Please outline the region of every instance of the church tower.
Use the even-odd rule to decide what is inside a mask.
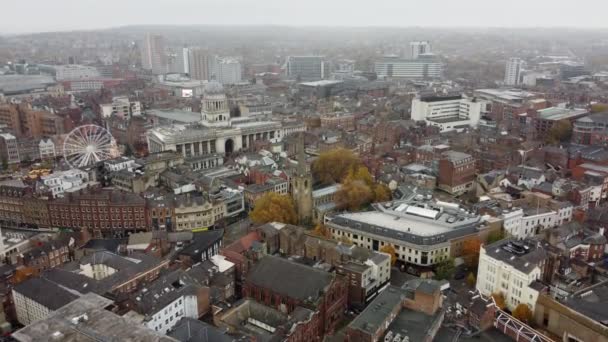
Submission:
[[[296,172],[292,177],[291,181],[292,195],[297,213],[298,217],[298,222],[300,225],[304,224],[308,224],[312,222],[313,199],[312,196],[312,177],[311,173],[307,168],[305,157],[304,132],[299,133],[297,148],[297,159],[298,163]]]

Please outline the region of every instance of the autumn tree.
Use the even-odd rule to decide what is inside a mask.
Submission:
[[[464,241],[462,249],[462,254],[465,261],[469,267],[476,269],[478,265],[479,261],[479,257],[481,242],[478,238],[473,238]]]
[[[605,112],[608,111],[608,104],[600,103],[596,103],[591,106],[590,112],[593,113]]]
[[[557,143],[569,141],[572,134],[572,126],[569,120],[562,120],[553,124],[547,135],[546,139],[548,143],[557,144]]]
[[[374,201],[377,202],[383,202],[390,201],[392,197],[390,189],[385,185],[383,184],[376,184],[374,188]]]
[[[383,246],[380,248],[380,252],[383,252],[389,254],[391,258],[391,265],[394,265],[397,259],[396,251],[394,247],[392,245],[388,245]]]
[[[281,195],[273,192],[269,192],[260,197],[254,204],[254,208],[249,215],[252,221],[257,224],[262,224],[270,222],[280,222],[290,224],[297,224],[297,216],[294,204],[292,198],[286,195]]]
[[[312,169],[314,178],[324,184],[340,183],[348,174],[350,171],[358,168],[363,165],[361,161],[351,150],[340,148],[321,153],[312,165]]]
[[[364,181],[358,180],[350,180],[344,182],[336,194],[335,197],[336,202],[340,208],[347,209],[351,211],[355,211],[359,210],[372,201],[373,197],[373,193],[369,186]]]
[[[528,305],[522,303],[517,306],[513,312],[513,317],[514,317],[519,320],[526,323],[529,323],[532,318],[532,313]]]
[[[313,235],[324,238],[331,238],[331,233],[330,231],[324,224],[320,223],[316,225],[312,232]]]
[[[470,272],[467,277],[466,281],[467,283],[470,287],[474,287],[476,283],[476,278],[473,272]]]
[[[493,293],[492,296],[495,302],[497,307],[502,310],[503,309],[506,307],[506,302],[503,294],[501,293],[503,292],[496,292],[498,293]]]

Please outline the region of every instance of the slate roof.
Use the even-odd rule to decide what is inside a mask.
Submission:
[[[194,261],[201,261],[201,253],[207,250],[214,244],[222,239],[224,232],[223,228],[216,230],[212,230],[200,232],[193,233],[193,238],[192,242],[183,248],[179,253],[181,255],[187,255],[191,257]]]
[[[379,330],[380,326],[390,314],[396,306],[400,306],[405,296],[404,292],[400,288],[393,286],[389,286],[383,291],[367,306],[363,312],[359,315],[349,324],[349,328],[360,330],[369,333],[374,333]]]
[[[239,341],[219,329],[207,323],[191,318],[182,318],[180,321],[167,335],[182,342],[226,342]]]
[[[335,277],[334,274],[296,263],[292,261],[273,256],[265,256],[252,267],[248,273],[246,282],[298,300],[316,302],[320,296],[331,283]]]
[[[596,321],[600,322],[605,325],[608,325],[608,282],[605,281],[583,290],[578,293],[577,294],[567,298],[563,304]]]
[[[536,241],[530,240],[518,241],[528,247],[528,251],[522,254],[513,253],[504,249],[507,244],[517,241],[513,239],[504,239],[484,247],[487,255],[493,258],[501,261],[512,266],[516,269],[526,274],[530,273],[533,269],[547,258],[547,254],[543,247],[538,245]]]
[[[82,293],[94,292],[98,294],[104,294],[110,291],[116,286],[124,283],[137,274],[142,273],[160,265],[163,261],[161,259],[148,255],[137,253],[130,254],[128,258],[106,251],[98,251],[92,254],[84,256],[79,262],[75,262],[69,263],[60,268],[56,268],[43,272],[42,277],[57,284]],[[116,269],[116,272],[102,279],[94,279],[80,273],[80,265],[90,264],[104,264]]]
[[[147,284],[144,291],[144,288],[132,295],[135,299],[136,311],[143,315],[152,316],[164,308],[171,303],[183,296],[196,296],[196,287],[189,284],[182,284],[179,279],[183,274],[183,270],[176,270],[162,275],[152,283]]]
[[[54,311],[75,300],[79,297],[78,296],[56,284],[43,278],[36,277],[27,280],[15,286],[14,291],[40,304],[49,309]]]
[[[97,250],[101,251],[106,250],[112,252],[117,252],[120,245],[127,243],[127,239],[91,239],[84,245],[80,248],[87,249]]]
[[[87,294],[64,306],[46,318],[37,321],[17,331],[12,335],[20,341],[47,341],[51,340],[68,342],[99,341],[160,342],[177,342],[177,340],[154,331],[143,326],[132,322],[110,311],[105,309],[113,301],[94,294]],[[50,338],[52,333],[56,338]]]

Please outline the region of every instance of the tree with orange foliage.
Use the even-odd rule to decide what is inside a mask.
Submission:
[[[330,237],[331,239],[331,233],[330,231],[324,224],[320,223],[316,225],[312,232],[313,235],[320,237],[329,239]]]
[[[336,194],[335,199],[339,207],[345,209],[352,211],[356,211],[362,209],[366,205],[370,203],[373,197],[373,194],[370,188],[362,180],[350,180],[344,182],[340,187],[339,191]]]
[[[498,308],[502,310],[506,307],[506,301],[502,292],[497,292],[499,293],[493,293],[492,296]]]
[[[339,183],[346,177],[351,170],[359,168],[362,164],[361,160],[350,150],[342,148],[339,148],[321,153],[312,166],[313,177],[324,184]]]
[[[464,259],[468,266],[475,269],[478,267],[481,242],[478,238],[472,238],[464,241],[462,249],[462,254]]]
[[[377,202],[383,202],[390,201],[392,197],[390,189],[385,185],[383,184],[376,184],[374,188],[374,201]]]
[[[513,317],[525,323],[529,323],[532,317],[532,312],[529,307],[528,305],[522,303],[517,306],[513,312]]]
[[[274,192],[269,192],[260,197],[254,204],[254,208],[249,215],[252,221],[257,224],[262,224],[270,222],[280,222],[290,224],[297,224],[297,216],[294,204],[292,198],[286,195],[281,195]]]
[[[381,247],[379,251],[385,253],[389,254],[391,258],[391,265],[394,265],[397,259],[396,251],[394,247],[391,245],[387,245],[389,244],[386,245]]]

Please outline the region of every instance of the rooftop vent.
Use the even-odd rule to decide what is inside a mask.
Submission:
[[[79,323],[88,321],[88,316],[87,314],[83,314],[78,316],[73,317],[71,321],[72,321],[73,324],[77,324]]]

